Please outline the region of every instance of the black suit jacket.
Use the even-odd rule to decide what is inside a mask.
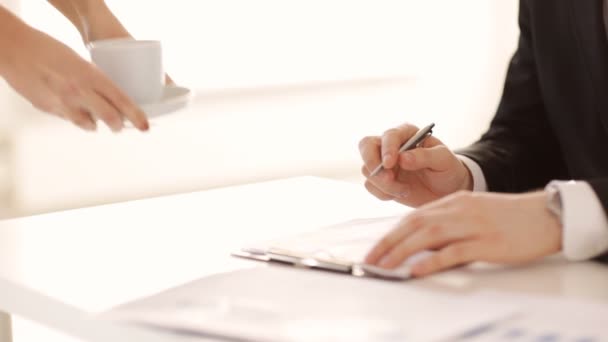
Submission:
[[[602,0],[521,0],[519,14],[520,36],[517,50],[510,63],[500,104],[489,129],[478,142],[465,149],[458,151],[476,161],[483,170],[490,191],[505,192],[520,192],[543,188],[551,179],[571,179],[588,181],[597,194],[606,212],[608,212],[608,40],[604,25]]]

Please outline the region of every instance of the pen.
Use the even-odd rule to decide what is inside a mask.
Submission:
[[[398,153],[401,153],[414,148],[419,144],[423,142],[425,138],[432,134],[432,130],[435,125],[436,124],[432,123],[431,124],[421,129],[413,136],[401,146]],[[370,177],[376,176],[383,168],[383,163],[381,162],[373,171],[370,175]]]

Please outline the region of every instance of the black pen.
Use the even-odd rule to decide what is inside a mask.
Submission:
[[[414,148],[424,141],[424,139],[432,134],[432,130],[435,125],[436,124],[432,123],[431,124],[421,129],[413,136],[401,146],[398,153],[402,153],[406,151]],[[370,177],[373,177],[379,173],[383,168],[383,163],[381,162],[373,171],[370,175]]]

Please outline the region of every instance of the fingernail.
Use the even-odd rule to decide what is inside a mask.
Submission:
[[[391,260],[390,256],[386,256],[382,258],[379,263],[378,266],[385,268],[389,266],[391,264]]]
[[[403,161],[407,163],[412,163],[414,161],[414,157],[412,153],[406,152],[407,153],[403,153],[402,156]]]
[[[149,122],[148,121],[144,122],[141,126],[141,130],[144,131],[148,131],[150,127],[149,124]]]
[[[391,159],[391,155],[389,154],[385,154],[383,157],[383,164],[385,164],[389,163],[389,162]]]

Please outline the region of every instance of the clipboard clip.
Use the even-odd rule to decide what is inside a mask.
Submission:
[[[270,248],[266,250],[254,248],[245,248],[233,253],[232,256],[268,262],[275,262],[303,268],[320,270],[341,273],[359,277],[369,275],[360,264],[339,260],[331,257],[325,253],[321,252],[314,257],[276,248]]]
[[[295,267],[320,270],[352,275],[356,277],[378,277],[391,280],[403,280],[411,278],[410,268],[411,264],[405,265],[395,270],[388,270],[372,265],[341,260],[332,256],[328,253],[322,251],[312,254],[300,254],[295,252],[277,248],[262,249],[256,248],[246,248],[232,253],[233,256],[267,262],[275,262],[289,265]],[[430,251],[423,251],[412,257],[412,261],[420,260],[434,254]]]

